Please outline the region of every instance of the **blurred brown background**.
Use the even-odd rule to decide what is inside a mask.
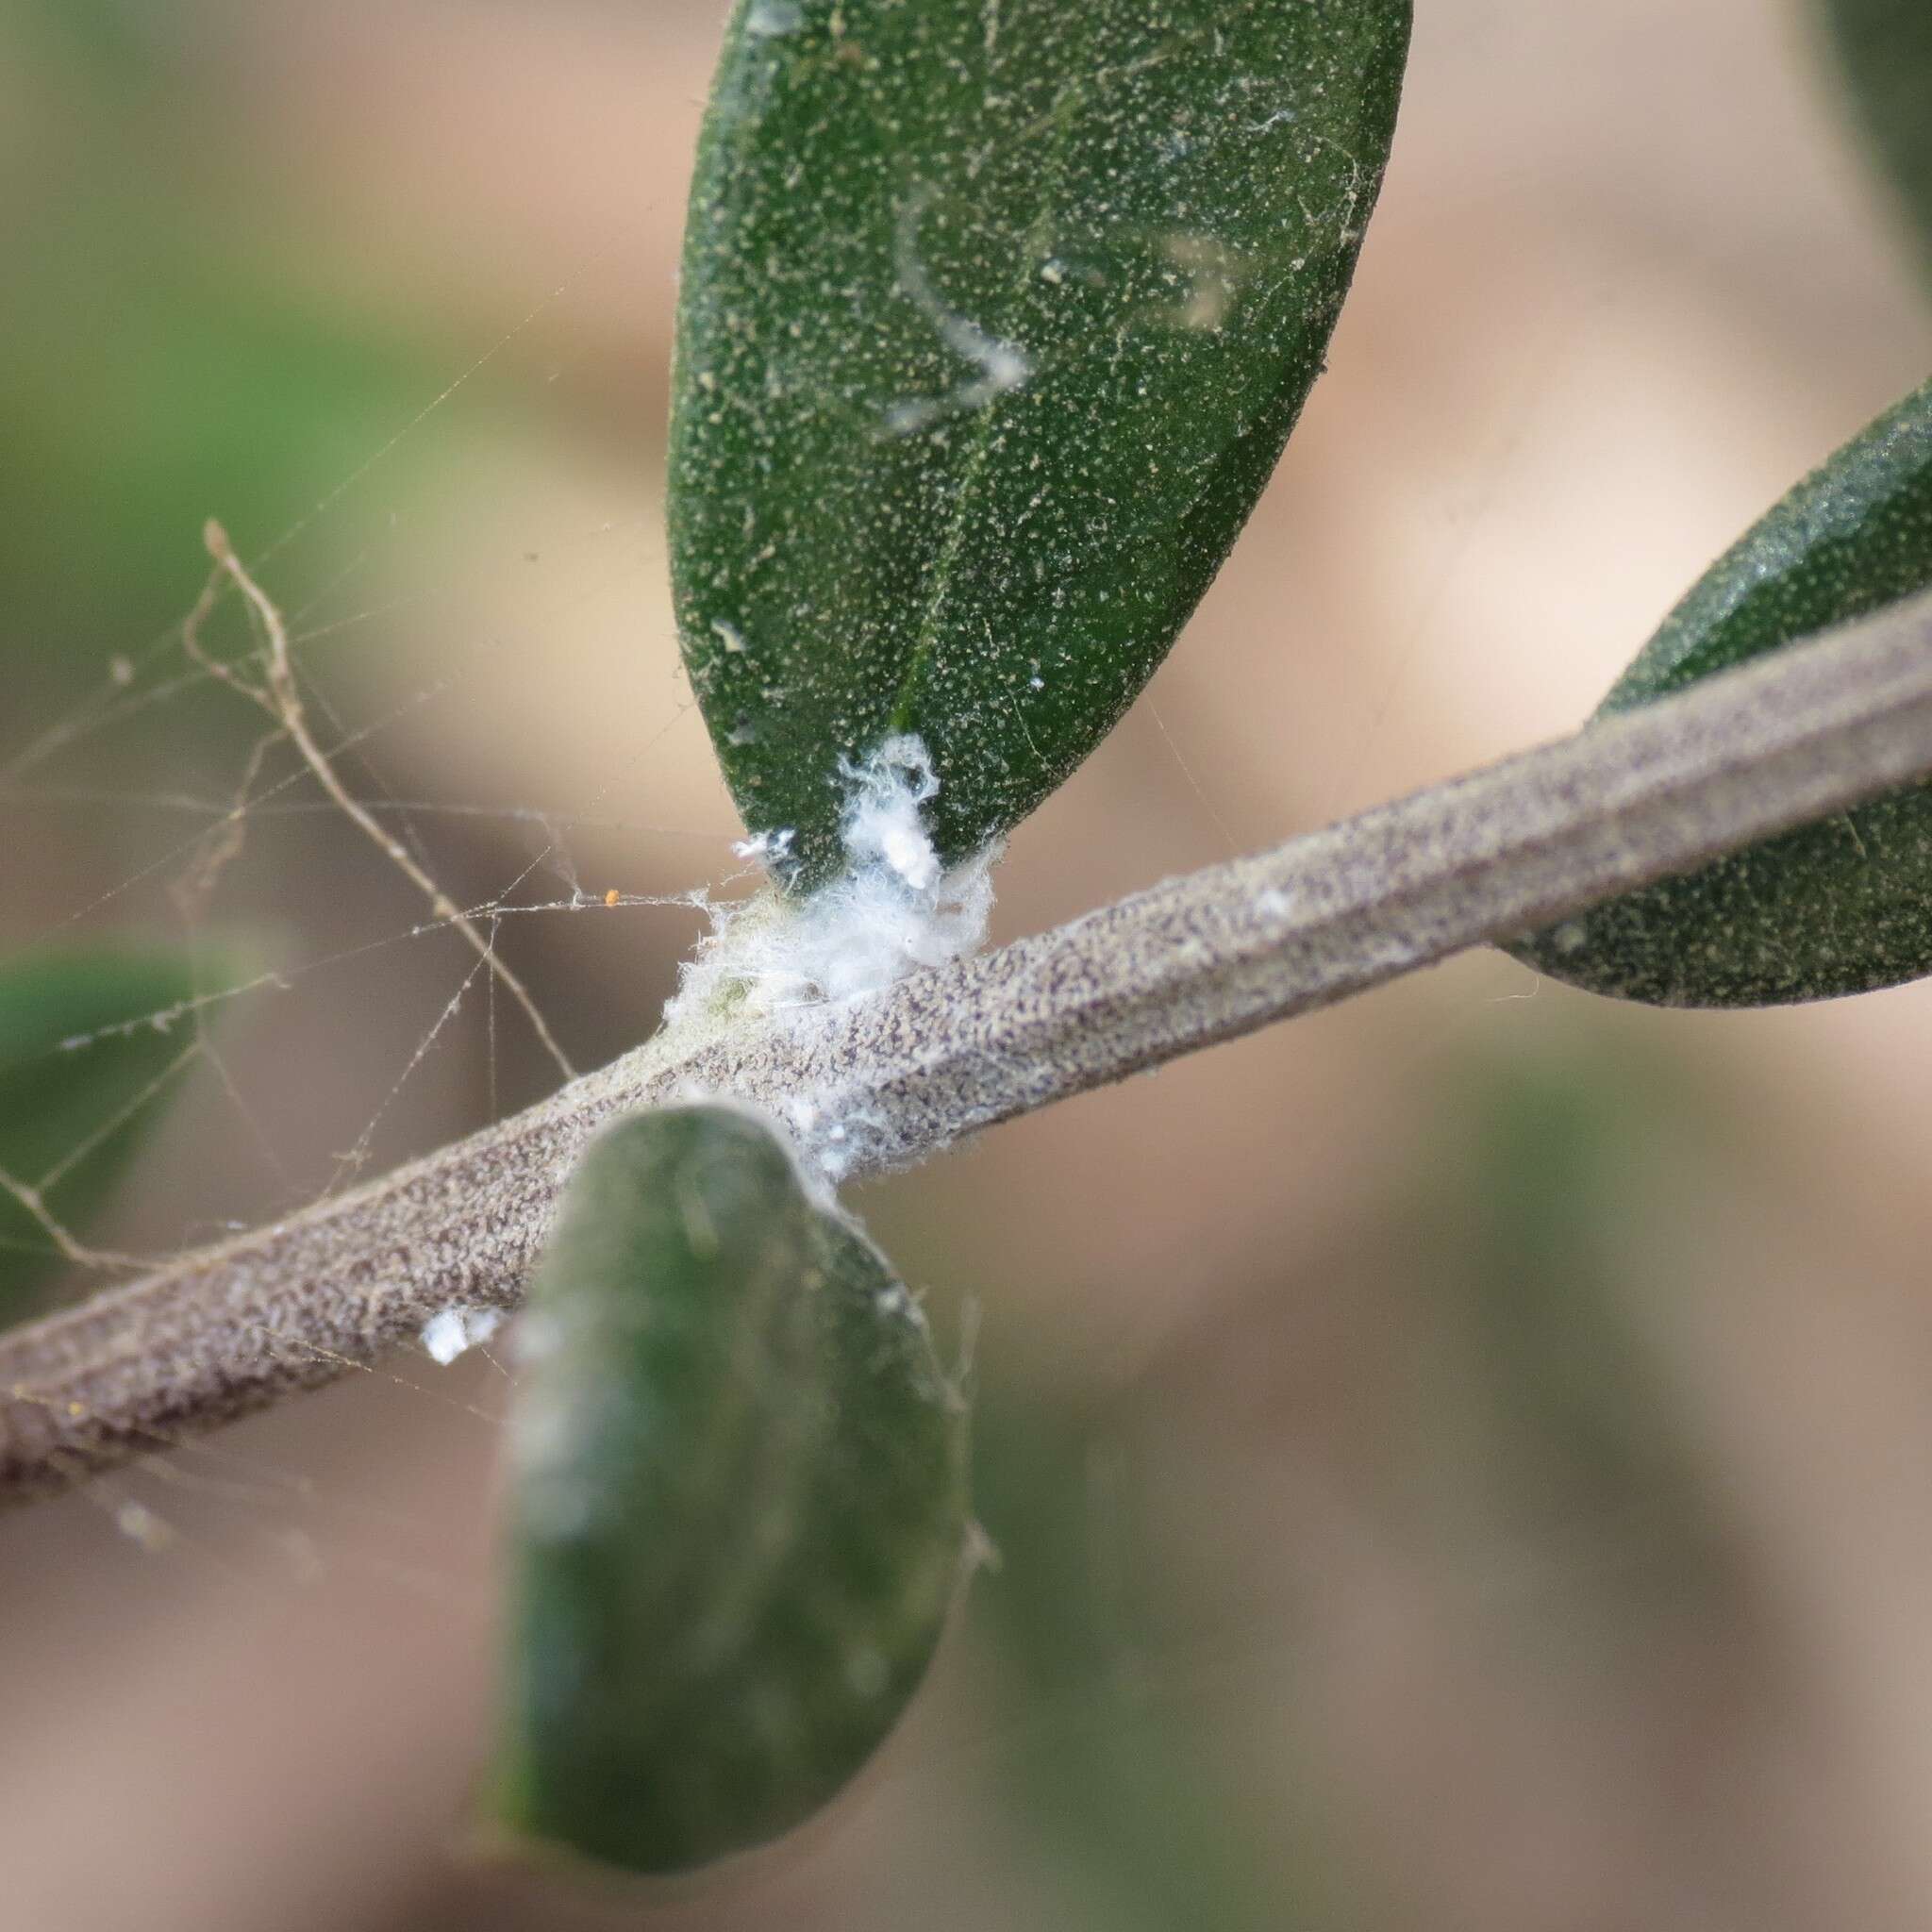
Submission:
[[[980,1510],[999,1549],[911,1722],[834,1815],[776,1855],[667,1892],[597,1891],[464,1858],[463,1801],[487,1742],[500,1369],[414,1358],[0,1525],[0,1925],[8,1932],[430,1932],[430,1928],[1921,1928],[1932,1921],[1932,987],[1792,1012],[1719,1018],[1616,1010],[1486,955],[1008,1128],[862,1201],[980,1386]],[[161,930],[280,976],[218,1010],[191,1084],[102,1235],[156,1253],[281,1211],[540,1094],[547,1069],[508,1009],[462,985],[468,956],[308,785],[275,791],[203,905],[175,891],[243,778],[256,720],[168,641],[201,580],[200,521],[219,513],[296,625],[302,673],[358,791],[404,823],[458,899],[508,907],[499,937],[581,1064],[641,1038],[702,923],[691,908],[630,904],[727,874],[733,819],[677,672],[659,533],[664,373],[684,174],[722,10],[717,2],[10,0],[0,25],[0,943]],[[1690,578],[1786,486],[1932,366],[1932,310],[1849,136],[1805,12],[1773,0],[1431,0],[1422,15],[1397,158],[1332,363],[1251,533],[1147,701],[1012,847],[996,918],[1007,937],[1574,726]]]

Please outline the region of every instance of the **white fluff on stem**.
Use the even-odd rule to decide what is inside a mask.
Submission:
[[[448,1366],[472,1347],[487,1341],[501,1325],[506,1316],[501,1308],[488,1307],[455,1307],[439,1311],[425,1324],[420,1336],[425,1349],[440,1365]]]
[[[999,853],[997,842],[949,871],[943,869],[921,812],[940,790],[930,755],[917,735],[888,738],[862,765],[840,764],[848,788],[841,824],[847,864],[837,879],[800,902],[766,892],[741,906],[714,908],[715,928],[684,970],[678,992],[665,1011],[673,1026],[734,1013],[762,1015],[823,1002],[846,1000],[881,990],[918,970],[940,966],[977,950],[984,940],[992,900],[991,869]],[[737,848],[746,858],[784,857],[792,835],[770,832]]]

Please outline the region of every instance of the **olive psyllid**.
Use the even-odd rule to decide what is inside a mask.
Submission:
[[[896,1721],[931,1660],[961,1573],[968,1526],[966,1415],[936,1362],[924,1316],[877,1250],[847,1221],[816,1201],[772,1127],[733,1106],[691,1106],[633,1116],[600,1136],[576,1170],[531,1293],[515,1435],[507,1718],[488,1805],[496,1823],[520,1836],[643,1874],[683,1870],[773,1839],[817,1809],[859,1768]]]
[[[1540,971],[1594,991],[1662,1005],[1731,1008],[1792,1002],[1872,991],[1932,973],[1932,787],[1921,784],[1602,905],[1527,939],[1510,949]],[[1877,419],[1771,510],[1692,589],[1604,700],[1604,711],[1624,710],[1932,586],[1932,382]]]

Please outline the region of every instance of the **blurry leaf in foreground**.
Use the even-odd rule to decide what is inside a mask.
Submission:
[[[13,1182],[40,1191],[46,1212],[69,1234],[79,1235],[126,1165],[142,1129],[156,1115],[175,1067],[194,1049],[192,1024],[171,1024],[195,990],[190,961],[176,953],[102,950],[35,953],[0,961],[0,1168]],[[63,1259],[54,1236],[9,1191],[0,1190],[0,1324],[30,1311],[32,1291]]]
[[[1690,874],[1617,898],[1516,943],[1509,950],[1540,972],[1596,992],[1671,1007],[1750,1007],[1831,997],[1897,984],[1932,971],[1932,787],[1921,785],[1759,844]],[[1603,712],[1625,710],[1932,586],[1932,384],[1926,384],[1876,421],[1770,511],[1692,590],[1605,699]]]
[[[842,766],[863,767],[891,739],[919,738],[939,781],[928,820],[941,861],[961,861],[1026,816],[1096,746],[1154,672],[1228,552],[1319,374],[1389,156],[1409,34],[1409,0],[1241,0],[1148,7],[1141,0],[741,0],[728,29],[693,177],[681,286],[670,464],[670,532],[679,628],[692,682],[739,808],[806,889],[824,883],[841,865]]]
[[[1932,5],[1926,0],[1824,0],[1824,11],[1858,119],[1871,146],[1899,192],[1915,225],[1924,265],[1932,272]]]
[[[517,1422],[508,1716],[489,1810],[511,1834],[645,1874],[690,1868],[774,1838],[822,1807],[857,1771],[895,1723],[929,1665],[960,1575],[967,1524],[965,1413],[938,1368],[923,1315],[877,1251],[852,1225],[815,1203],[774,1132],[744,1109],[697,1105],[630,1117],[593,1142],[574,1177],[532,1291]]]

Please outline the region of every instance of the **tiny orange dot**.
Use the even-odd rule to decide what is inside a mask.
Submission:
[[[614,888],[607,891],[604,901],[607,907],[615,907],[620,903],[621,895],[619,890]]]

